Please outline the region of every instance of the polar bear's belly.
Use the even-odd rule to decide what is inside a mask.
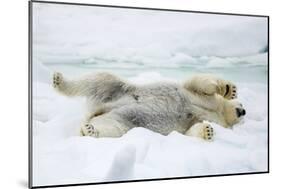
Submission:
[[[114,111],[122,120],[125,124],[131,128],[136,127],[143,127],[162,134],[166,135],[173,131],[177,131],[183,133],[192,125],[190,125],[194,117],[191,112],[189,107],[190,105],[187,101],[183,100],[180,95],[173,95],[173,98],[168,95],[155,96],[151,94],[148,96],[143,96],[139,95],[139,99],[135,103],[131,103],[123,106]]]

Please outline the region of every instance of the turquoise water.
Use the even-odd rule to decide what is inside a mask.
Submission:
[[[61,64],[45,64],[51,71],[61,72],[70,77],[77,76],[92,72],[98,72],[103,71],[112,72],[122,77],[129,78],[137,76],[143,73],[151,72],[160,74],[163,78],[170,78],[178,80],[188,78],[193,75],[199,73],[211,73],[233,81],[240,82],[267,83],[268,77],[268,67],[264,65],[260,65],[244,66],[247,64],[241,65],[221,67],[207,67],[203,65],[183,65],[176,67],[141,65],[136,65],[130,64],[126,65],[122,64],[121,66],[117,64],[103,64],[105,65],[97,64],[86,64],[82,63],[68,64]]]

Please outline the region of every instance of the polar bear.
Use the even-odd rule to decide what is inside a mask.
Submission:
[[[233,83],[211,75],[205,74],[196,75],[180,84],[180,83],[161,82],[143,85],[136,85],[122,79],[111,73],[94,73],[86,75],[78,79],[71,80],[66,78],[60,73],[54,73],[53,78],[53,87],[62,94],[70,97],[79,96],[83,96],[87,98],[88,113],[85,118],[81,126],[80,136],[107,137],[120,137],[134,127],[143,127],[159,133],[163,135],[168,135],[171,131],[176,131],[185,135],[199,137],[208,141],[212,141],[214,134],[213,128],[205,121],[214,122],[227,128],[230,128],[241,120],[246,113],[241,103],[236,100],[237,96],[237,88]]]

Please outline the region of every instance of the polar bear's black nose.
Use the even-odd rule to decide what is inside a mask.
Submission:
[[[237,117],[240,117],[246,115],[246,110],[245,109],[237,108],[236,107],[236,111]]]

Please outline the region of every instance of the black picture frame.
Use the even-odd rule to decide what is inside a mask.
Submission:
[[[270,38],[269,34],[270,22],[270,17],[266,15],[242,14],[233,13],[211,12],[202,11],[184,10],[166,9],[142,7],[121,6],[109,5],[96,4],[74,3],[67,2],[45,1],[38,1],[32,0],[28,2],[28,18],[29,22],[28,41],[28,100],[28,161],[28,183],[29,188],[45,188],[58,187],[77,186],[92,185],[103,184],[122,183],[133,182],[156,181],[165,180],[180,179],[184,179],[208,177],[234,176],[239,175],[262,174],[270,173],[270,134],[269,136],[270,130],[270,106],[270,61]],[[127,9],[139,9],[143,10],[166,11],[180,12],[197,13],[211,14],[226,15],[241,16],[252,17],[262,17],[267,19],[267,29],[268,37],[267,35],[268,49],[268,53],[267,60],[268,64],[267,83],[267,93],[268,97],[267,101],[268,107],[268,120],[267,125],[268,129],[267,136],[268,141],[267,142],[268,155],[267,171],[257,172],[237,173],[229,174],[205,175],[195,176],[165,178],[149,179],[136,180],[116,181],[105,182],[85,183],[67,184],[57,185],[53,185],[33,186],[33,175],[32,171],[33,163],[33,142],[32,138],[33,134],[33,126],[32,122],[33,116],[33,108],[32,110],[33,101],[32,97],[33,91],[32,75],[33,57],[32,59],[33,51],[33,37],[32,33],[33,29],[32,21],[33,17],[33,11],[32,6],[34,3],[51,4],[63,4],[77,6],[75,5],[84,6],[105,7]]]

